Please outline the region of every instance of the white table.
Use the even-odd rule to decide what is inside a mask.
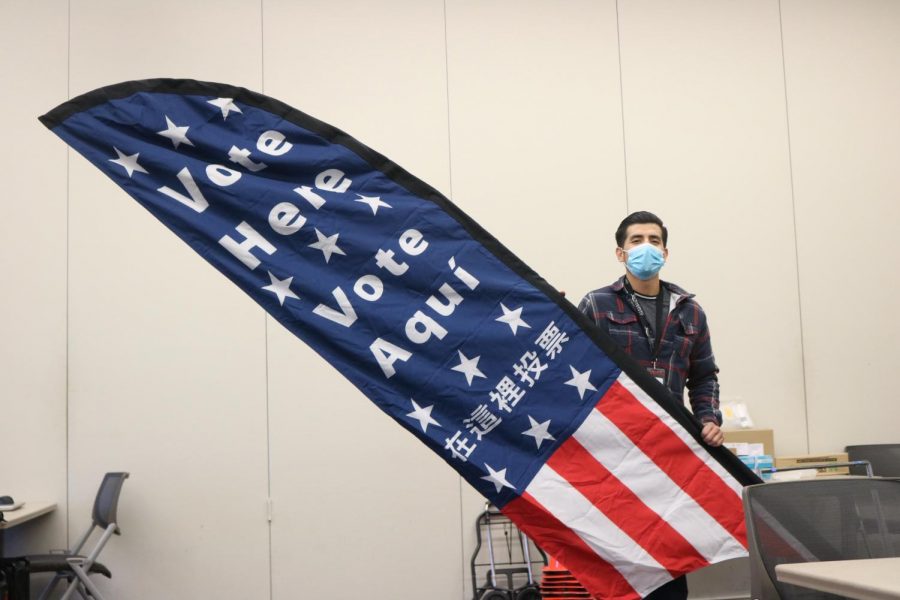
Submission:
[[[775,566],[776,577],[779,581],[861,600],[893,600],[900,599],[900,557],[782,564]]]
[[[57,504],[50,502],[24,502],[21,507],[15,510],[3,512],[4,522],[0,523],[0,530],[4,530],[53,511],[57,508]]]
[[[4,522],[0,522],[0,557],[3,557],[3,539],[5,530],[51,512],[57,508],[57,504],[52,502],[24,502],[21,507],[15,510],[7,511],[3,511]]]

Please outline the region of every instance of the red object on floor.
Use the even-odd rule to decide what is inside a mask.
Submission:
[[[591,600],[592,596],[587,591],[565,567],[554,557],[548,556],[548,565],[543,569],[541,578],[540,589],[543,600]]]

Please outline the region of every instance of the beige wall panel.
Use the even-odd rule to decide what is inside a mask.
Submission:
[[[376,3],[359,0],[293,2],[289,0],[266,0],[264,4],[265,46],[264,92],[302,111],[339,128],[390,159],[443,193],[449,195],[446,71],[445,66],[443,4],[437,0],[392,0]]]
[[[463,209],[576,304],[585,293],[616,277],[615,262],[603,260],[611,250],[612,231],[626,208],[615,2],[544,3],[455,1],[447,5],[448,56],[453,200]],[[466,597],[473,595],[468,563],[476,544],[475,522],[485,507],[484,498],[466,485],[462,498]],[[479,569],[479,584],[484,586],[484,572]]]
[[[391,599],[425,595],[442,600],[462,597],[460,530],[460,479],[440,458],[398,426],[331,367],[279,325],[269,321],[269,366],[273,518],[272,527],[273,598],[320,597]],[[264,10],[265,40],[265,93],[339,127],[446,193],[449,185],[443,3],[404,0],[389,2],[265,2]]]
[[[71,0],[72,42],[70,49],[71,94],[75,96],[99,87],[129,80],[163,77],[172,78],[188,78],[258,88],[261,78],[261,27],[260,4],[235,0],[221,0],[214,3],[167,0],[150,3],[133,0]]]
[[[9,531],[6,537],[6,554],[43,551],[66,543],[66,150],[35,118],[66,97],[66,1],[57,0],[43,3],[0,1],[0,111],[3,115],[4,143],[0,145],[0,179],[3,183],[3,217],[0,221],[0,237],[6,250],[0,254],[0,269],[4,281],[0,298],[0,419],[3,423],[0,448],[0,493],[22,501],[50,500],[60,505],[53,515]]]
[[[91,502],[104,470],[128,470],[132,476],[125,484],[119,514],[124,536],[111,540],[104,559],[116,576],[102,587],[113,597],[152,598],[255,598],[268,596],[268,557],[265,364],[265,316],[251,301],[82,157],[72,154],[70,182],[70,437],[71,533],[76,534],[88,521]],[[127,79],[167,75],[255,84],[261,79],[259,6],[234,1],[210,5],[172,1],[158,3],[72,2],[71,74],[73,94]]]
[[[788,144],[777,2],[667,2],[657,0],[620,3],[624,112],[630,210],[648,210],[658,213],[670,227],[670,261],[662,275],[693,292],[708,314],[714,349],[721,372],[722,400],[746,403],[757,426],[775,428],[778,453],[806,452],[804,390]]]
[[[900,282],[897,260],[900,244],[895,233],[900,227],[897,191],[900,187],[900,118],[897,108],[900,104],[900,4],[893,2],[798,2],[793,0],[783,3],[786,70],[797,208],[800,277],[809,410],[810,447],[813,452],[841,450],[847,444],[896,442],[900,408],[894,398],[896,386],[895,355],[900,326],[896,313]]]
[[[460,478],[437,456],[388,417],[320,357],[279,325],[270,322],[269,334],[270,404],[273,517],[272,528],[272,586],[274,599],[296,598],[299,590],[311,597],[351,598],[359,594],[376,599],[404,598],[421,593],[440,599],[459,599],[463,594],[460,560]]]
[[[448,3],[448,50],[453,189],[454,201],[576,304],[584,294],[615,276],[616,270],[602,260],[611,245],[611,233],[625,209],[624,169],[615,9],[615,2],[538,3],[457,1]]]

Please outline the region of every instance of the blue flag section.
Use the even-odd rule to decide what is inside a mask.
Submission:
[[[757,480],[728,450],[705,448],[692,416],[545,281],[440,193],[342,131],[271,98],[234,86],[185,80],[160,79],[128,82],[102,88],[69,101],[40,118],[44,124],[108,176],[295,335],[312,347],[380,408],[439,455],[477,489],[573,571],[597,597],[636,598],[684,572],[743,553],[745,542],[738,489]],[[616,517],[630,494],[642,517],[656,533],[643,534]],[[692,550],[692,561],[654,540],[662,531]],[[668,514],[682,508],[693,515],[682,522]]]

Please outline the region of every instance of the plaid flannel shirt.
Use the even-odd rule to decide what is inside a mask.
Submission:
[[[611,285],[588,293],[579,304],[579,309],[607,333],[644,368],[655,366],[666,370],[665,385],[683,402],[685,386],[687,387],[692,412],[699,421],[720,424],[718,371],[712,350],[706,316],[699,304],[693,300],[694,295],[671,283],[661,282],[670,293],[669,313],[664,325],[661,345],[655,362],[644,329],[637,315],[627,300],[623,277]]]

